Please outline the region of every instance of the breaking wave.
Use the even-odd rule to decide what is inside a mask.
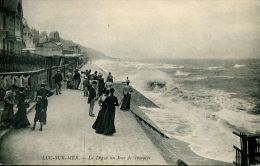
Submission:
[[[183,72],[179,70],[177,70],[175,74],[177,76],[187,76],[191,74],[187,72]]]
[[[134,87],[140,91],[146,96],[160,106],[160,108],[147,108],[141,107],[144,112],[160,127],[166,132],[172,136],[188,143],[194,152],[202,156],[213,159],[229,162],[233,161],[235,153],[232,145],[239,145],[239,139],[231,133],[233,132],[231,131],[239,129],[253,133],[260,129],[259,117],[253,114],[248,114],[251,110],[255,109],[255,105],[245,100],[236,98],[234,93],[230,93],[216,89],[200,88],[186,89],[182,84],[173,81],[173,78],[184,79],[189,79],[193,80],[195,78],[207,82],[211,77],[198,76],[194,77],[190,77],[190,73],[185,72],[171,68],[175,72],[167,73],[159,70],[163,64],[147,64],[139,62],[128,62],[120,63],[106,60],[104,61],[99,61],[97,64],[107,71],[111,71],[118,80],[123,80],[127,75]],[[226,76],[220,76],[230,79],[233,77]],[[212,68],[212,71],[219,68]],[[152,65],[156,66],[154,69]]]
[[[206,69],[211,70],[218,70],[223,69],[223,67],[211,66],[213,67],[209,67]]]
[[[235,64],[233,67],[235,68],[239,68],[247,66],[245,65]]]

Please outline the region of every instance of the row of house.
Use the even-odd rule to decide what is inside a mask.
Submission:
[[[0,50],[12,53],[21,53],[21,49],[24,47],[23,40],[23,14],[22,1],[20,0],[0,0]]]
[[[0,0],[0,54],[4,52],[5,53],[17,54],[26,53],[32,53],[45,56],[60,56],[75,55],[80,54],[81,50],[79,45],[71,45],[70,47],[64,48],[60,41],[60,37],[58,31],[51,32],[48,37],[47,32],[40,33],[36,29],[30,28],[23,16],[22,0]]]

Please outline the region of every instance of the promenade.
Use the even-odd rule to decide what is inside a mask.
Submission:
[[[131,114],[130,112],[116,111],[116,117],[115,124],[117,132],[112,136],[107,136],[96,134],[92,127],[96,117],[90,117],[88,114],[87,98],[83,96],[83,92],[79,90],[67,90],[63,89],[62,95],[54,96],[49,99],[48,116],[47,125],[44,126],[43,131],[39,131],[39,126],[36,126],[36,130],[32,132],[30,128],[16,130],[14,129],[3,138],[1,146],[1,162],[7,164],[65,164],[69,165],[74,164],[156,164],[161,164],[165,165],[166,163],[146,134]],[[28,119],[32,124],[35,112],[33,109],[28,115]],[[99,106],[95,104],[95,110],[94,112],[97,116]]]

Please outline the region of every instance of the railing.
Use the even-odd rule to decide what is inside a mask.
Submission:
[[[69,70],[74,70],[77,66],[74,64],[64,64],[66,65],[51,67],[52,68],[43,69],[35,71],[21,72],[14,72],[0,73],[0,88],[2,91],[2,93],[8,89],[9,89],[11,85],[24,86],[26,87],[26,91],[25,93],[27,98],[32,100],[35,99],[36,92],[39,88],[42,82],[46,83],[47,87],[51,89],[53,89],[55,84],[54,81],[53,77],[59,68],[63,76],[64,79]]]
[[[233,163],[238,166],[244,166],[255,165],[260,164],[260,134],[256,135],[246,135],[246,134],[241,132],[241,133],[234,132],[232,133],[240,137],[240,142],[241,148],[239,149],[238,147],[234,146],[234,148],[236,151],[235,161]]]

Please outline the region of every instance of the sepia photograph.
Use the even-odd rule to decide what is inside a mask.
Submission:
[[[189,166],[195,165],[220,166],[260,166],[260,0],[0,0],[0,165],[166,165]]]

